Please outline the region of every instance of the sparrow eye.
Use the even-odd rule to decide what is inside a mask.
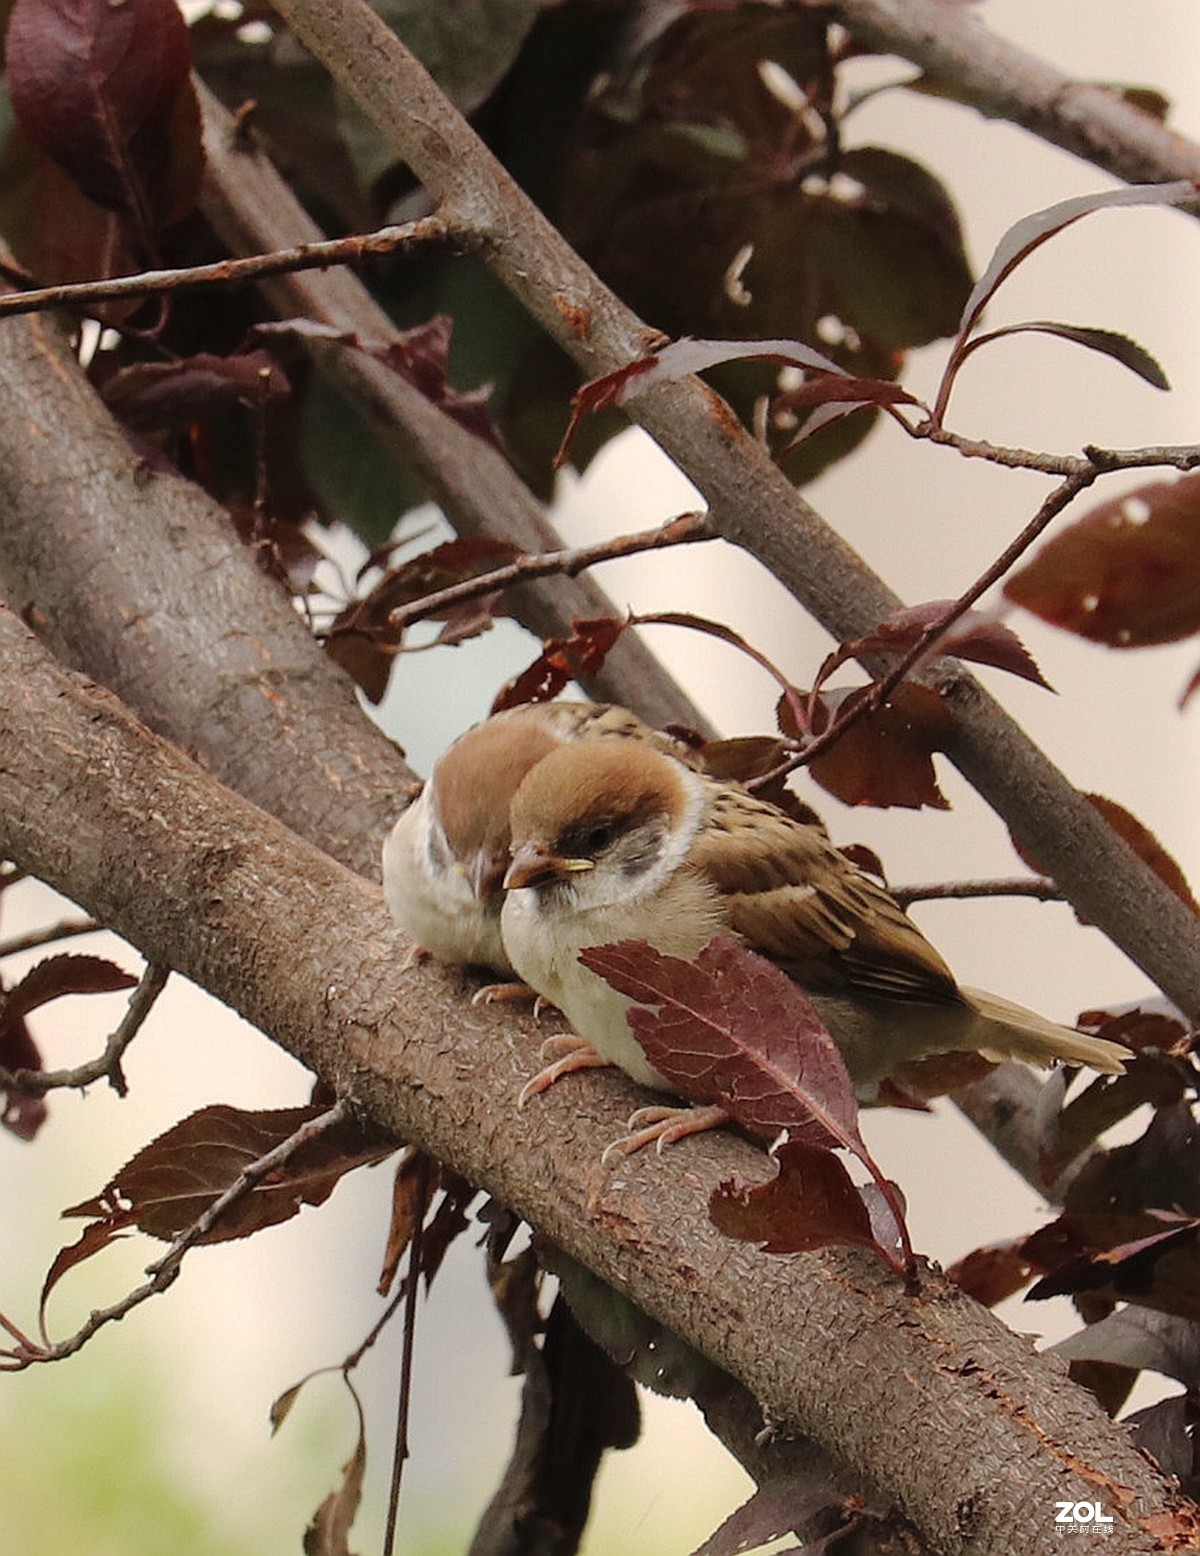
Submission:
[[[563,840],[563,853],[571,857],[594,858],[609,848],[616,834],[615,825],[610,822],[602,822],[573,829]]]

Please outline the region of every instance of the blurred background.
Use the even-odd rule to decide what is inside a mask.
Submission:
[[[355,1413],[336,1379],[313,1382],[273,1441],[267,1410],[286,1387],[351,1351],[379,1311],[373,1291],[387,1228],[390,1166],[352,1174],[325,1206],[256,1239],[192,1254],[177,1285],[67,1362],[0,1379],[0,1476],[6,1549],[31,1555],[289,1556],[355,1442]],[[950,424],[967,435],[1048,450],[1197,441],[1200,320],[1195,304],[1200,235],[1194,222],[1165,210],[1135,209],[1094,215],[1045,246],[996,296],[989,323],[1047,318],[1125,331],[1158,357],[1175,387],[1162,395],[1099,356],[1026,335],[976,355],[958,383]],[[178,1118],[209,1102],[281,1107],[307,1100],[308,1078],[295,1063],[200,992],[174,979],[127,1059],[130,1097],[54,1095],[50,1122],[32,1147],[1,1133],[0,1310],[29,1328],[49,1261],[77,1232],[57,1212],[95,1193],[132,1153]],[[1012,620],[1058,695],[984,672],[1003,702],[1080,786],[1116,798],[1152,827],[1195,882],[1200,874],[1196,821],[1197,715],[1177,712],[1177,697],[1195,667],[1196,645],[1122,655],[1088,647],[1014,612]],[[422,1307],[399,1550],[461,1552],[509,1454],[518,1389],[484,1283],[481,1258],[463,1239]],[[883,424],[856,455],[808,488],[812,502],[909,602],[958,595],[1034,512],[1049,483],[915,444]],[[937,100],[892,91],[861,110],[854,133],[906,151],[937,171],[957,197],[977,270],[1010,223],[1057,200],[1106,187],[1104,175],[1014,129]],[[1062,906],[992,902],[919,906],[914,914],[965,983],[995,989],[1057,1018],[1146,994],[1145,978]],[[633,1452],[608,1456],[584,1549],[590,1554],[691,1551],[751,1487],[682,1403],[647,1399],[644,1439]],[[904,1185],[916,1247],[942,1262],[1040,1223],[1044,1209],[947,1105],[933,1115],[870,1115],[864,1126],[883,1168]],[[1200,139],[1200,15],[1169,0],[1105,8],[1102,27],[1087,0],[990,0],[981,9],[993,29],[1080,78],[1152,86],[1170,98],[1174,127]],[[635,609],[688,609],[728,621],[804,685],[830,644],[751,560],[722,545],[608,565],[599,576],[613,598]],[[1014,873],[1018,866],[1002,826],[944,766],[949,813],[848,811],[813,793],[836,841],[870,843],[897,884]],[[460,730],[484,715],[499,683],[533,659],[537,645],[503,621],[480,641],[402,660],[380,717],[421,772]],[[638,432],[608,446],[582,479],[563,477],[556,507],[566,541],[578,544],[655,523],[699,504],[695,492]],[[727,735],[771,730],[775,685],[746,659],[715,643],[660,627],[651,641]],[[369,1414],[368,1497],[351,1548],[378,1549],[397,1374],[398,1334],[390,1334],[359,1372]],[[156,1249],[132,1239],[68,1276],[50,1303],[51,1328],[59,1335],[136,1283]],[[78,1063],[121,1016],[120,997],[61,1002],[34,1019],[49,1064]],[[1055,1339],[1075,1328],[1068,1306],[1015,1304],[1004,1315],[1018,1328]],[[5,935],[69,909],[33,884],[15,892]],[[945,354],[938,345],[914,356],[905,384],[929,394]]]

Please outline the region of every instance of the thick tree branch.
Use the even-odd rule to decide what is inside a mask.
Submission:
[[[587,372],[598,375],[627,364],[653,344],[653,333],[598,281],[453,109],[425,71],[363,0],[275,0],[276,8],[379,128],[451,221],[473,227],[496,274]],[[1031,849],[1083,914],[1111,937],[1187,1013],[1200,1021],[1200,923],[1148,869],[980,685],[951,661],[929,673],[954,707],[958,732],[949,758]],[[633,402],[632,412],[706,496],[717,532],[752,552],[840,642],[858,637],[899,607],[900,601],[797,492],[716,395],[696,379],[663,385]]]
[[[462,535],[488,535],[510,540],[529,555],[560,549],[563,543],[543,511],[500,452],[474,436],[393,371],[365,353],[335,343],[304,340],[324,372],[359,409],[401,465],[413,467],[426,480],[450,523]],[[200,82],[207,171],[200,201],[210,221],[232,251],[265,250],[319,241],[322,235],[270,161],[236,131],[233,118]],[[625,634],[603,669],[587,683],[590,695],[629,704],[654,725],[678,722],[711,734],[711,724],[636,634]],[[371,339],[389,339],[396,327],[353,274],[343,269],[320,273],[288,274],[262,288],[281,317],[304,316]],[[517,617],[541,638],[569,635],[572,619],[622,614],[598,584],[586,578],[530,583],[513,592],[511,603]]]
[[[1068,1382],[1062,1370],[931,1271],[912,1295],[862,1249],[775,1260],[721,1238],[705,1217],[708,1193],[731,1170],[758,1175],[766,1164],[750,1146],[724,1135],[690,1142],[663,1159],[642,1158],[613,1174],[599,1167],[601,1145],[619,1130],[632,1092],[624,1078],[591,1077],[588,1113],[580,1111],[578,1089],[564,1084],[519,1117],[509,1104],[535,1057],[515,1044],[511,1014],[454,1000],[457,977],[436,967],[403,968],[378,891],[212,780],[182,753],[139,726],[109,692],[63,671],[10,612],[1,611],[0,649],[9,670],[0,687],[0,852],[78,898],[156,961],[170,964],[243,1012],[387,1129],[420,1145],[490,1192],[748,1386],[773,1423],[816,1437],[896,1498],[936,1547],[945,1552],[1038,1553],[1056,1550],[1054,1500],[1101,1498],[1116,1517],[1110,1555],[1157,1550],[1186,1527],[1162,1480],[1088,1395]]]
[[[295,814],[302,795],[306,836],[364,873],[377,873],[380,836],[397,809],[396,792],[406,775],[394,746],[364,720],[352,685],[304,629],[284,592],[249,562],[225,512],[189,480],[148,469],[85,380],[52,318],[32,315],[0,326],[0,393],[7,412],[0,420],[0,592],[33,623],[62,658],[112,687],[144,720],[202,758],[225,782],[283,818]]]
[[[1200,180],[1200,147],[1136,108],[1113,91],[1073,79],[992,32],[971,7],[946,5],[943,0],[840,0],[836,10],[857,39],[882,52],[893,53],[914,62],[931,80],[988,117],[1006,119],[1125,181],[1156,183],[1182,178]]]

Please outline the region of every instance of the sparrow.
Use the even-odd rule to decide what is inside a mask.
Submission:
[[[563,744],[607,738],[650,742],[684,760],[690,760],[685,744],[657,731],[625,709],[611,704],[555,702],[522,705],[491,716],[456,739],[436,762],[428,782],[396,822],[383,846],[382,874],[385,899],[396,924],[426,952],[440,960],[481,966],[511,977],[514,971],[500,933],[502,882],[510,861],[509,810],[517,788],[534,765]]]
[[[861,1102],[877,1101],[930,1055],[980,1055],[992,1063],[1011,1056],[1045,1066],[1058,1060],[1119,1074],[1127,1049],[1059,1025],[998,997],[959,986],[941,956],[880,883],[858,869],[818,829],[801,823],[736,784],[708,776],[641,742],[562,745],[529,770],[512,797],[511,854],[500,921],[506,956],[517,975],[560,1009],[594,1054],[577,1051],[531,1080],[522,1096],[541,1090],[567,1070],[612,1062],[648,1088],[673,1090],[642,1052],[625,1017],[631,1002],[577,960],[586,947],[638,939],[667,955],[693,960],[716,932],[732,935],[785,970],[814,1001],[846,1063]]]

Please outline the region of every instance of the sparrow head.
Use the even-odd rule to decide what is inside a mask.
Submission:
[[[528,708],[522,708],[475,726],[452,744],[435,765],[427,791],[430,809],[427,846],[434,871],[460,871],[480,902],[498,893],[509,861],[509,807],[514,794],[529,770],[559,744],[554,732]]]
[[[596,741],[562,745],[531,769],[514,795],[511,811],[512,859],[503,883],[507,890],[529,888],[571,898],[578,906],[598,906],[649,895],[682,863],[699,824],[704,805],[704,787],[697,775],[655,747],[636,741]]]

